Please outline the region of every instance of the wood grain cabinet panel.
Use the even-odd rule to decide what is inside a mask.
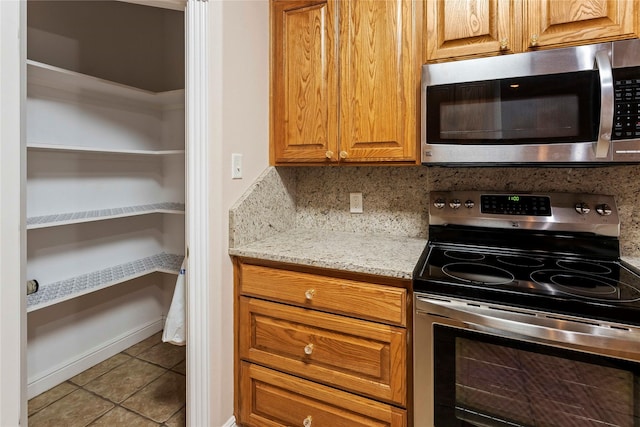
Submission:
[[[427,2],[426,38],[427,54],[427,59],[433,61],[456,57],[460,57],[504,53],[512,53],[521,49],[521,29],[514,28],[522,23],[519,18],[522,10],[519,2],[499,0],[436,0]]]
[[[423,2],[412,0],[371,0],[281,1],[271,0],[271,163],[276,165],[314,163],[379,163],[383,162],[415,164],[418,152],[417,113],[422,45],[421,31]]]
[[[404,406],[406,402],[407,391],[406,370],[406,329],[275,303],[242,297],[240,304],[239,352],[242,359],[265,365],[316,381],[330,384],[353,392]]]
[[[274,42],[272,46],[272,97],[271,101],[272,117],[272,141],[276,161],[328,161],[327,153],[337,153],[337,105],[335,45],[335,31],[333,27],[334,16],[327,2],[299,1],[273,1],[272,6],[272,29]]]
[[[407,0],[391,0],[379,1],[352,0],[340,2],[339,24],[340,30],[339,42],[340,62],[340,148],[343,161],[401,160],[414,161],[416,154],[416,132],[415,119],[416,115],[417,73],[421,65],[414,21],[418,2]]]
[[[235,291],[235,417],[239,427],[279,427],[288,426],[317,427],[405,427],[409,425],[411,377],[411,349],[407,324],[408,280],[385,278],[254,260],[234,258]]]
[[[528,50],[563,47],[638,37],[640,33],[640,2],[632,0],[435,0],[427,1],[426,22],[426,60],[432,62],[461,58],[523,52]]]
[[[638,37],[638,32],[640,4],[636,1],[627,0],[530,0],[525,3],[526,26],[528,30],[525,41],[528,47],[549,47],[593,43],[601,41]]]
[[[406,308],[407,290],[402,288],[375,284],[352,280],[343,279],[247,264],[242,264],[240,268],[240,293],[244,295],[250,295],[300,306],[349,315],[355,317],[403,326],[406,326]]]
[[[251,426],[282,427],[296,426],[305,427],[323,426],[340,427],[407,427],[407,415],[406,410],[327,387],[253,364],[242,362],[240,370],[240,381],[242,389],[247,394],[240,409],[239,421]]]

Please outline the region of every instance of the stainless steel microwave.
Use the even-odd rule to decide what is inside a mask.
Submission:
[[[640,39],[604,43],[492,57],[422,65],[421,158],[424,165],[488,165],[512,164],[519,165],[594,165],[610,163],[640,163]]]

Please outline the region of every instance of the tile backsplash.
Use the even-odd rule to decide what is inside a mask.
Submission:
[[[621,218],[621,251],[626,256],[640,256],[640,208],[637,201],[640,191],[640,165],[589,168],[559,168],[499,167],[495,168],[397,167],[298,167],[268,168],[261,178],[233,208],[231,214],[231,247],[260,238],[271,231],[281,231],[290,227],[388,234],[413,237],[426,237],[428,229],[428,195],[429,191],[464,190],[566,192],[580,192],[614,195]],[[349,213],[349,192],[362,192],[364,212],[360,214]],[[239,233],[243,241],[234,241],[234,231],[248,228],[257,228],[257,233]],[[262,186],[266,191],[254,191]]]

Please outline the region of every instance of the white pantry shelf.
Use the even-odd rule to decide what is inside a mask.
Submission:
[[[67,92],[72,99],[82,98],[91,99],[103,103],[111,102],[145,106],[149,108],[154,106],[159,109],[184,107],[184,89],[180,89],[163,92],[153,92],[114,82],[69,70],[32,60],[27,60],[27,80],[30,88],[37,86],[52,88],[57,92]]]
[[[27,296],[27,312],[31,312],[118,284],[146,275],[157,272],[173,274],[178,274],[184,257],[180,255],[161,253],[149,257],[110,267],[104,269],[48,284],[40,284],[38,291]]]
[[[159,203],[124,207],[65,213],[37,216],[27,218],[27,230],[68,225],[88,222],[92,222],[120,218],[158,213],[179,214],[184,214],[186,206],[182,203],[164,202],[166,203]]]
[[[92,147],[87,146],[65,145],[45,144],[39,143],[27,143],[27,150],[40,151],[50,151],[65,152],[88,153],[112,154],[133,155],[137,155],[160,156],[185,154],[185,149],[175,150],[151,150],[129,149],[108,148]]]

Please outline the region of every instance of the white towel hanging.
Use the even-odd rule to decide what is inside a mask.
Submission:
[[[185,290],[185,267],[186,257],[180,269],[176,283],[171,305],[166,319],[162,338],[163,342],[167,342],[173,344],[183,346],[186,344],[185,328],[186,319]]]

